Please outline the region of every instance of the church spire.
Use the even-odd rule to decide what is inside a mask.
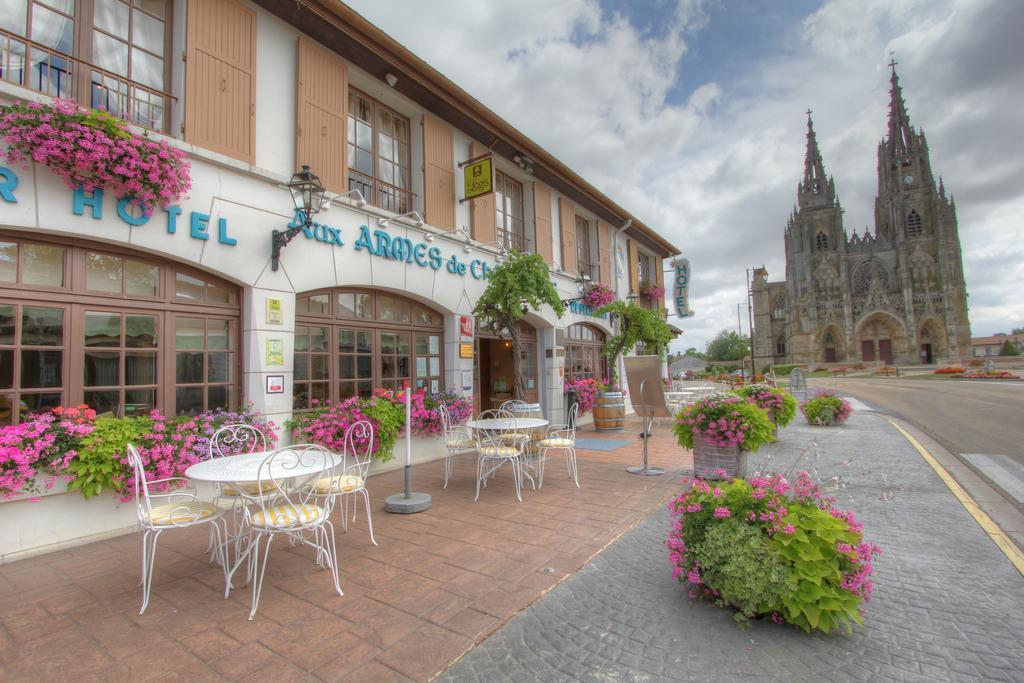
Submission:
[[[805,163],[803,179],[798,186],[798,198],[800,207],[809,206],[829,206],[835,204],[835,192],[833,180],[826,175],[821,154],[818,146],[811,116],[813,112],[808,108],[807,113],[807,125]]]
[[[895,154],[900,155],[910,150],[914,144],[915,136],[913,128],[910,123],[895,67],[897,63],[894,59],[889,62],[891,69],[888,143]]]

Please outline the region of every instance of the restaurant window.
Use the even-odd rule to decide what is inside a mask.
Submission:
[[[370,204],[395,213],[406,213],[412,209],[412,201],[410,169],[410,126],[409,119],[351,87],[348,96],[348,160],[349,190],[358,190]]]
[[[577,246],[577,256],[579,273],[589,276],[593,282],[600,282],[600,264],[593,259],[593,246],[591,242],[591,226],[589,221],[577,215],[575,219]]]
[[[443,315],[403,296],[368,291],[343,289],[297,296],[297,335],[295,349],[295,380],[293,388],[293,409],[308,409],[318,402],[342,400],[354,396],[369,397],[375,388],[400,389],[407,384],[433,392],[443,390]]]
[[[232,408],[238,406],[238,331],[240,320],[238,287],[158,260],[89,247],[69,247],[54,243],[0,236],[0,424],[15,424],[22,415],[63,405],[86,404],[101,413],[120,415],[144,414],[155,407],[170,415],[186,415],[217,407]]]
[[[522,253],[531,253],[530,242],[525,233],[524,210],[524,185],[500,171],[495,171],[495,179],[496,230],[498,242],[508,250],[514,249]]]
[[[168,107],[167,58],[170,47],[170,2],[165,0],[14,0],[0,3],[0,78],[52,96],[72,99],[92,107],[109,111],[142,126],[163,131],[167,129],[166,112]]]
[[[606,377],[606,365],[602,350],[605,340],[605,334],[597,328],[583,324],[575,324],[568,327],[566,331],[565,350],[566,363],[565,368],[566,380],[573,380],[591,378],[602,382]]]

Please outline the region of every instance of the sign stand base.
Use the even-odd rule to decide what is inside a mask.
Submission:
[[[654,416],[644,415],[643,431],[641,437],[643,440],[643,466],[630,466],[626,468],[627,472],[635,475],[650,476],[665,475],[665,469],[660,467],[649,467],[648,462],[648,441],[651,435],[651,431],[653,423]],[[641,384],[641,393],[643,390],[643,381]]]
[[[432,502],[430,495],[425,493],[413,492],[409,494],[400,493],[389,496],[385,502],[385,511],[390,513],[407,514],[416,513],[428,510],[431,506]]]

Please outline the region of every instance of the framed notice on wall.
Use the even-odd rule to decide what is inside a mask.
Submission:
[[[280,339],[267,339],[265,349],[265,364],[268,366],[282,366],[285,364],[284,353],[284,342]]]
[[[284,375],[268,375],[266,379],[266,394],[284,394]]]
[[[465,359],[473,358],[474,354],[474,347],[473,343],[460,343],[460,358],[467,358]]]
[[[284,321],[283,310],[283,300],[280,298],[268,298],[266,301],[266,324],[273,325],[283,325]]]

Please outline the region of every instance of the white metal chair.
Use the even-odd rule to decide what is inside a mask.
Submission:
[[[316,504],[316,490],[313,484],[323,479],[335,465],[337,459],[324,447],[311,444],[300,444],[279,449],[266,456],[258,470],[256,495],[249,495],[243,487],[238,492],[249,504],[244,509],[248,558],[247,579],[253,583],[252,606],[249,619],[253,619],[258,607],[271,544],[277,534],[284,534],[294,541],[303,543],[316,549],[316,565],[330,569],[335,589],[339,595],[343,595],[339,580],[334,528],[329,519],[329,509]],[[299,468],[314,471],[299,482],[287,482],[294,477],[288,472]],[[260,494],[261,491],[274,491],[273,498]],[[262,551],[262,566],[260,562],[262,541],[265,537],[266,544]]]
[[[267,451],[267,444],[265,435],[252,425],[241,423],[222,425],[211,438],[209,445],[209,457],[214,458]],[[213,503],[226,508],[232,512],[232,528],[237,536],[241,528],[241,512],[248,500],[261,495],[272,499],[274,490],[261,491],[257,482],[242,482],[230,484],[215,484],[215,492]],[[242,496],[239,490],[244,490],[247,496]]]
[[[448,407],[442,404],[439,408],[442,421],[443,435],[447,452],[444,462],[444,488],[446,488],[453,473],[454,461],[455,456],[476,451],[476,441],[471,429],[464,425],[455,425]]]
[[[500,405],[499,410],[509,412],[513,417],[518,413],[525,413],[528,405],[525,401],[518,399],[510,399],[505,401]],[[524,448],[527,447],[532,437],[530,431],[524,432],[513,432],[505,435],[504,439],[509,442],[516,442],[520,441],[524,442]]]
[[[370,505],[369,494],[365,486],[372,457],[374,441],[373,425],[368,420],[360,420],[349,425],[344,436],[344,451],[340,471],[317,480],[314,485],[318,501],[323,501],[329,515],[340,498],[343,503],[341,517],[346,533],[348,528],[348,499],[360,493],[364,501],[371,540],[374,545],[378,545],[374,537]],[[354,502],[352,521],[356,519],[357,506]]]
[[[579,407],[579,403],[574,403],[569,411],[567,421],[564,426],[553,426],[548,428],[544,439],[539,442],[541,454],[538,477],[538,488],[542,488],[545,467],[548,451],[553,450],[560,450],[564,452],[569,477],[573,479],[577,487],[580,488],[575,448],[575,440],[576,424]]]
[[[517,499],[522,502],[521,496],[523,469],[524,440],[509,437],[517,433],[516,422],[511,412],[500,410],[483,411],[477,420],[497,419],[503,421],[503,426],[496,429],[476,429],[478,460],[475,502],[479,499],[481,483],[486,487],[486,480],[496,473],[503,465],[508,464],[512,466],[514,485]]]
[[[194,490],[188,486],[189,480],[180,476],[152,480],[147,479],[141,455],[130,443],[127,447],[127,459],[133,471],[133,478],[140,528],[143,532],[142,553],[142,576],[143,600],[139,615],[143,614],[149,605],[158,538],[166,530],[210,524],[214,537],[213,552],[224,571],[226,586],[229,578],[224,539],[227,533],[226,524],[223,519],[224,510],[214,504],[200,501]],[[152,493],[149,489],[154,486],[168,488],[167,492]]]

